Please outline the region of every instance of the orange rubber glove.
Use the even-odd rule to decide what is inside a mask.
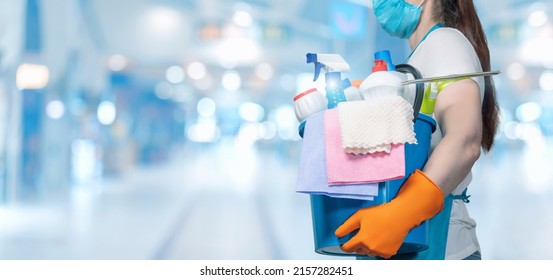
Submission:
[[[442,210],[444,201],[443,194],[440,188],[434,184],[421,170],[416,170],[401,187],[396,197],[390,202],[376,206],[360,209],[344,222],[335,232],[335,236],[342,237],[359,228],[359,232],[341,247],[343,251],[353,253],[364,254],[389,258],[397,253],[409,231],[424,221],[431,218]]]

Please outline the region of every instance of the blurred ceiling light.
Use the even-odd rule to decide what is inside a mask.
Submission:
[[[21,64],[18,68],[16,74],[16,85],[19,90],[34,89],[40,89],[44,88],[48,84],[49,78],[49,69],[45,65],[35,64]]]
[[[532,12],[529,16],[527,20],[529,26],[534,27],[538,27],[542,26],[547,23],[548,19],[548,16],[544,10],[539,10]]]
[[[524,77],[525,73],[526,75],[526,70],[525,66],[520,63],[513,63],[507,67],[507,76],[512,80],[519,80]]]
[[[544,146],[544,136],[542,131],[539,125],[535,123],[525,123],[521,124],[521,131],[522,129],[521,139],[527,142],[531,148],[535,148],[542,149]]]
[[[207,122],[205,123],[199,123],[191,125],[187,130],[187,135],[190,140],[194,142],[213,142],[217,141],[220,137],[220,131],[215,122]]]
[[[175,10],[168,8],[160,7],[150,9],[146,16],[146,20],[149,27],[157,34],[169,34],[174,32],[177,28],[179,24],[180,18],[179,13]]]
[[[161,82],[157,84],[155,88],[155,95],[159,98],[163,100],[166,100],[170,98],[173,94],[174,89],[172,85],[167,82]]]
[[[235,24],[241,27],[249,27],[252,25],[253,21],[252,17],[249,12],[243,11],[236,11],[233,16],[233,20]]]
[[[181,83],[183,82],[185,77],[185,73],[183,68],[179,66],[170,66],[166,71],[166,79],[171,83],[176,84]]]
[[[537,120],[541,117],[542,113],[542,110],[541,105],[536,102],[529,102],[522,104],[517,107],[516,112],[517,119],[521,121],[522,122],[532,122]]]
[[[252,102],[247,102],[242,104],[241,104],[239,108],[239,113],[240,117],[246,121],[251,122],[260,122],[265,116],[265,112],[264,108],[260,105]]]
[[[235,71],[226,71],[223,75],[222,80],[222,84],[225,90],[231,91],[235,91],[239,89],[241,86],[241,78],[239,74]]]
[[[504,131],[506,137],[511,140],[516,140],[521,138],[522,136],[522,127],[518,122],[512,121],[510,121],[505,124]]]
[[[207,73],[206,68],[204,64],[200,62],[193,62],[188,65],[187,69],[187,73],[190,78],[195,80],[199,80],[205,77],[206,73]]]
[[[216,111],[216,104],[213,99],[206,97],[201,99],[200,99],[197,104],[197,110],[199,115],[203,117],[210,117],[214,115]]]
[[[281,105],[281,106],[277,108],[274,112],[274,119],[279,129],[284,128],[289,128],[297,126],[297,119],[296,119],[293,107],[290,105]]]
[[[547,91],[553,91],[553,71],[546,71],[542,73],[539,79],[539,83],[542,90]]]
[[[236,139],[241,148],[245,148],[253,146],[258,139],[259,141],[258,124],[254,123],[244,123],[246,124],[242,124],[240,128]]]
[[[171,98],[175,101],[178,102],[188,102],[192,101],[193,95],[192,89],[189,85],[181,84],[173,86],[173,94]]]
[[[298,122],[294,114],[294,108],[290,105],[282,105],[277,108],[271,113],[270,119],[275,122],[277,126],[278,136],[283,140],[288,140],[297,141],[301,139],[297,132]]]
[[[108,60],[108,68],[112,71],[116,72],[121,71],[127,67],[128,63],[128,61],[126,57],[122,55],[118,54],[117,54],[110,56],[110,58]]]
[[[255,74],[262,80],[269,80],[273,77],[274,71],[272,66],[268,63],[259,63],[255,68]]]
[[[553,63],[553,52],[550,50],[553,50],[553,38],[545,37],[537,37],[525,41],[519,50],[520,55],[525,64],[530,64],[543,66],[552,65]]]
[[[97,160],[97,149],[95,144],[93,140],[89,139],[76,139],[71,142],[71,158],[72,169],[71,171],[73,179],[78,183],[86,182],[94,178],[97,173],[101,172],[98,167]]]
[[[269,140],[274,138],[276,135],[277,131],[276,126],[273,122],[267,121],[262,123],[258,126],[258,133],[260,138],[265,140]]]
[[[213,84],[213,79],[210,75],[206,75],[205,77],[201,79],[194,82],[194,86],[198,89],[204,91],[206,91],[212,88]]]
[[[97,111],[97,117],[100,123],[104,125],[108,125],[112,124],[115,120],[116,116],[116,109],[115,104],[109,101],[104,101],[99,104]]]
[[[65,107],[63,103],[61,101],[57,100],[53,100],[49,102],[48,103],[46,107],[46,112],[48,116],[52,119],[59,119],[64,116],[65,111]]]
[[[252,40],[247,38],[236,37],[227,39],[220,43],[220,45],[215,48],[214,52],[218,57],[221,64],[244,64],[255,63],[259,59],[261,55],[261,51],[259,46],[256,42]]]

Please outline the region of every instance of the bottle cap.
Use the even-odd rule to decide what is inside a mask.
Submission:
[[[387,71],[387,65],[385,61],[383,60],[375,60],[374,62],[375,64],[373,68],[372,67],[372,72]]]
[[[374,56],[374,59],[377,60],[382,60],[386,61],[388,67],[388,71],[396,71],[395,65],[392,62],[391,55],[389,50],[381,50],[383,51],[376,52]]]

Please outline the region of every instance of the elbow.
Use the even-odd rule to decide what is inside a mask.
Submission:
[[[471,165],[475,163],[479,158],[481,154],[481,147],[479,142],[474,142],[469,145],[468,144],[467,151],[468,160],[471,164]]]

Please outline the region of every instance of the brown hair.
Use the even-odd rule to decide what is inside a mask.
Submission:
[[[483,29],[472,0],[435,0],[434,5],[433,17],[436,21],[441,22],[446,26],[457,29],[465,35],[472,45],[478,56],[482,67],[484,71],[491,71],[490,60],[490,56],[486,38]],[[499,107],[496,98],[495,86],[491,77],[487,76],[485,79],[485,89],[482,107],[482,136],[481,145],[485,151],[489,151],[493,145],[494,139],[499,122]]]

